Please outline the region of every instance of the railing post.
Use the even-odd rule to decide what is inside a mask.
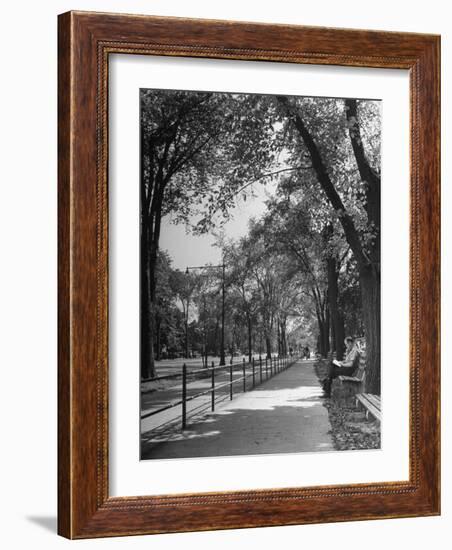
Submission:
[[[182,429],[186,429],[186,398],[187,372],[187,368],[185,363],[184,362],[182,369]]]
[[[243,392],[246,392],[246,369],[245,358],[243,358],[242,366],[243,374]]]
[[[215,409],[215,378],[214,361],[212,361],[211,383],[212,388],[211,393],[211,410],[214,411]]]
[[[234,399],[233,398],[233,366],[231,362],[229,367],[230,373],[230,400]]]
[[[260,378],[260,383],[262,383],[262,358],[263,357],[259,356],[259,362]]]
[[[255,386],[255,360],[253,356],[252,361],[252,373],[253,389]]]

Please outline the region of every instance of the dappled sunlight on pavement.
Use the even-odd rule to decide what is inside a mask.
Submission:
[[[284,389],[264,391],[254,390],[251,394],[247,396],[248,403],[246,408],[250,410],[274,410],[281,404],[292,407],[306,407],[315,406],[322,393],[321,391],[317,391],[310,387],[301,386],[291,389]],[[229,404],[224,412],[229,412],[243,408],[243,399],[238,398]],[[220,410],[218,414],[222,414]]]
[[[208,432],[197,433],[194,431],[187,430],[183,431],[163,434],[149,440],[155,442],[153,443],[172,441],[189,440],[202,437],[203,438],[215,436],[220,435],[221,431],[215,430]]]
[[[259,386],[253,390],[234,396],[233,401],[227,401],[220,405],[215,412],[193,419],[185,431],[176,428],[170,432],[156,437],[151,430],[142,435],[142,458],[155,458],[225,456],[272,453],[290,453],[308,451],[330,451],[334,450],[329,432],[330,428],[327,411],[323,405],[322,392],[313,368],[313,361],[298,361],[295,365]]]

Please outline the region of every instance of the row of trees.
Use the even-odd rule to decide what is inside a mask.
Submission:
[[[265,214],[251,223],[249,234],[236,242],[224,240],[221,244],[227,269],[228,331],[244,326],[250,351],[255,338],[263,340],[267,354],[272,347],[287,346],[287,326],[312,326],[317,336],[319,351],[325,354],[331,346],[341,356],[344,333],[363,334],[367,337],[368,370],[367,383],[369,391],[380,393],[380,115],[377,102],[350,100],[142,90],[141,96],[141,248],[142,269],[141,324],[141,365],[143,378],[154,374],[154,353],[159,351],[161,301],[169,285],[161,271],[169,259],[158,251],[162,216],[170,215],[175,223],[185,223],[196,233],[205,233],[223,224],[232,215],[238,196],[244,200],[252,195],[254,186],[272,183],[276,191],[268,202]],[[181,315],[188,334],[183,300],[173,315]]]
[[[282,265],[275,269],[275,261],[253,253],[249,239],[237,243],[230,243],[224,246],[224,257],[227,266],[233,266],[226,270],[225,321],[225,339],[226,355],[239,351],[251,360],[253,352],[271,357],[272,353],[285,354],[289,353],[289,348],[296,345],[295,335],[288,334],[287,326],[288,314],[287,306],[297,291],[293,280],[288,287],[284,285]],[[172,268],[168,254],[160,251],[158,257],[155,316],[155,359],[178,355],[190,357],[194,354],[220,356],[222,312],[222,280],[220,274],[209,270],[203,273],[187,272]],[[243,252],[249,252],[245,258]]]

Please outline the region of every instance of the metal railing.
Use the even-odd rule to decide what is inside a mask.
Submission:
[[[152,410],[141,415],[142,420],[177,407],[181,408],[180,416],[173,418],[153,427],[152,431],[156,430],[162,431],[180,422],[182,429],[186,429],[188,417],[193,417],[209,410],[214,411],[216,404],[226,400],[232,400],[235,395],[252,390],[258,385],[286,369],[298,360],[298,356],[276,356],[269,358],[253,358],[251,362],[247,362],[244,357],[242,363],[231,364],[217,367],[212,360],[211,366],[189,371],[185,362],[182,367],[182,372],[153,378],[149,380],[155,381],[180,378],[182,383],[181,392],[181,399],[169,403],[155,410]],[[210,378],[210,387],[190,395],[188,383],[193,380],[200,380]],[[204,400],[197,406],[188,409],[187,404],[210,394],[210,399]],[[218,379],[222,373],[225,380]]]

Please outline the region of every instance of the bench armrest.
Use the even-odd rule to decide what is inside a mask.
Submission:
[[[362,381],[360,378],[348,376],[342,375],[341,374],[338,378],[339,380],[344,381],[355,383],[361,383]]]

